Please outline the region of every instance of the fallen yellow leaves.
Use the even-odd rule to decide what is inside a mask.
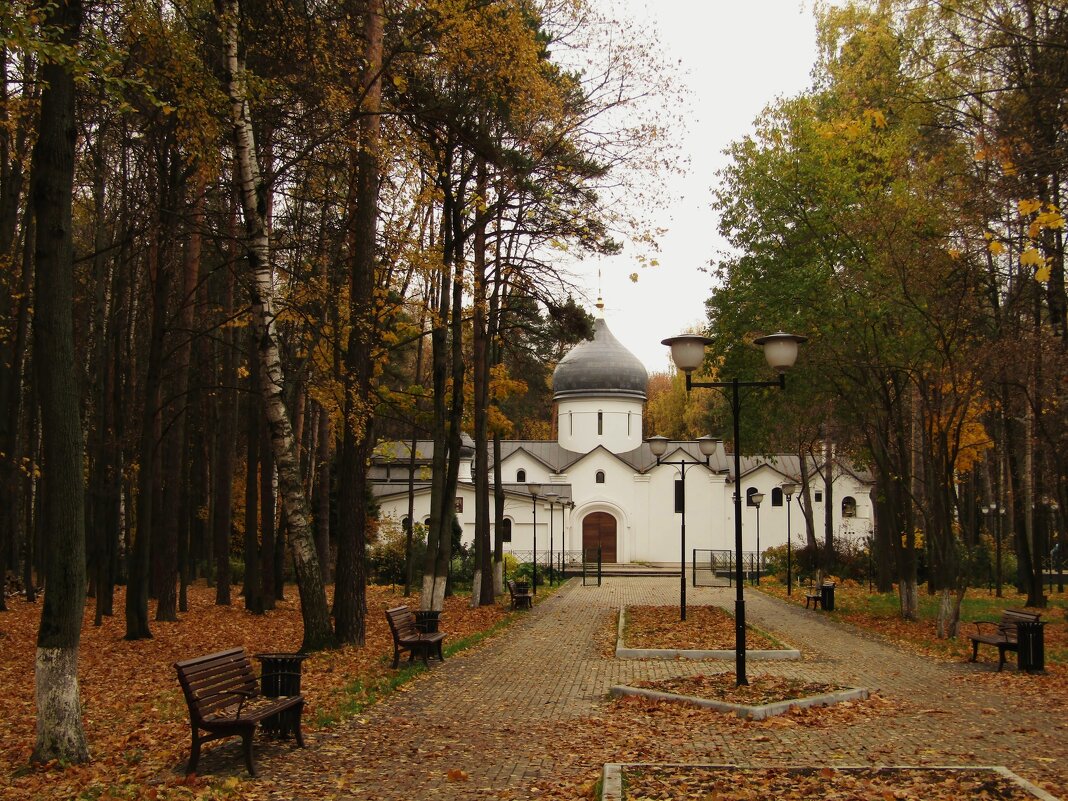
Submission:
[[[735,622],[733,617],[723,609],[713,606],[692,606],[687,607],[687,620],[681,621],[678,606],[628,606],[625,611],[626,618],[624,640],[627,648],[639,648],[729,650],[735,647]],[[752,649],[775,649],[781,646],[751,627],[747,627],[747,648]]]
[[[79,681],[86,730],[93,759],[89,764],[62,769],[54,764],[33,769],[27,765],[35,738],[34,677],[34,646],[42,606],[14,598],[8,600],[9,611],[0,616],[0,686],[4,687],[3,724],[0,728],[0,799],[26,801],[61,798],[172,799],[252,797],[245,778],[184,777],[189,745],[188,715],[172,665],[175,661],[240,645],[251,653],[295,651],[301,646],[302,626],[296,589],[288,588],[289,598],[265,615],[253,616],[236,603],[232,607],[215,606],[213,589],[200,585],[189,588],[189,611],[177,622],[153,622],[153,639],[126,642],[122,615],[105,619],[101,627],[92,626],[92,610],[87,608],[79,657]],[[343,703],[351,715],[381,692],[380,685],[394,674],[385,658],[392,655],[392,642],[382,610],[400,603],[419,603],[387,587],[368,587],[366,645],[362,648],[352,646],[312,654],[303,664],[302,691],[306,698],[304,728],[313,729],[340,714]],[[466,596],[446,599],[445,629],[451,642],[491,627],[507,613],[502,606],[470,608]],[[124,608],[121,588],[113,602],[116,609]]]

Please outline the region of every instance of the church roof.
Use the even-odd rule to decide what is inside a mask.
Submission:
[[[571,467],[594,453],[602,451],[633,468],[636,473],[646,473],[657,465],[647,441],[628,452],[613,454],[600,446],[589,454],[572,451],[564,448],[554,441],[538,440],[503,440],[501,444],[502,463],[521,450],[554,473],[566,473]],[[792,480],[800,481],[800,460],[793,454],[749,455],[741,456],[741,472],[743,479],[750,474],[763,468],[769,468]],[[374,464],[392,463],[404,467],[408,462],[411,443],[395,441],[379,442],[372,458]],[[688,460],[705,463],[705,458],[700,452],[697,441],[672,441],[668,443],[667,459],[676,460],[680,458],[678,451],[684,451]],[[720,447],[707,464],[711,470],[734,480],[733,454]],[[841,457],[836,457],[837,468],[863,483],[871,483],[874,479],[869,470]],[[416,447],[416,464],[426,466],[432,462],[434,440],[418,440]],[[805,470],[810,477],[818,475],[819,466],[806,459]],[[493,464],[492,449],[488,457]],[[399,478],[395,480],[406,483],[406,479]]]
[[[594,325],[594,338],[580,343],[571,349],[558,364],[553,375],[554,400],[573,397],[609,395],[645,399],[648,379],[647,371],[639,359],[620,343],[611,332],[603,318],[598,318]]]

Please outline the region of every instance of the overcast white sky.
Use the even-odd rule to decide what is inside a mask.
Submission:
[[[727,162],[721,151],[750,130],[754,119],[774,97],[794,95],[808,86],[815,57],[815,37],[811,3],[795,0],[597,0],[611,14],[633,18],[641,27],[657,28],[666,55],[679,60],[689,90],[688,127],[680,155],[690,159],[689,175],[672,181],[669,207],[653,222],[670,230],[660,241],[659,267],[639,269],[633,249],[607,259],[588,259],[579,265],[580,281],[584,281],[591,306],[597,295],[597,269],[601,266],[606,321],[616,337],[652,371],[666,371],[671,359],[659,341],[705,320],[703,302],[710,295],[711,275],[699,270],[727,247],[717,234],[717,221],[711,207],[711,191],[717,172]],[[640,280],[633,284],[627,276],[640,271]]]

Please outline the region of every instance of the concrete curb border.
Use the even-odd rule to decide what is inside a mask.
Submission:
[[[632,696],[649,698],[654,700],[673,701],[726,712],[733,712],[740,717],[755,720],[762,720],[773,716],[785,714],[793,707],[804,708],[815,706],[827,706],[847,701],[867,699],[870,694],[868,688],[849,688],[833,692],[803,698],[786,700],[769,704],[753,706],[677,694],[645,688],[630,687],[625,685],[616,685],[610,688],[610,693],[613,697]]]
[[[625,648],[623,642],[623,634],[625,623],[625,606],[619,609],[615,658],[620,659],[680,659],[703,660],[733,660],[737,651],[731,650],[671,649]],[[797,649],[765,650],[754,650],[746,649],[746,657],[759,660],[801,660],[801,652]]]
[[[831,767],[837,771],[897,770],[906,771],[920,770],[963,771],[992,771],[1011,781],[1027,793],[1041,801],[1060,801],[1057,798],[1018,775],[1004,766],[982,765],[963,765],[946,766],[932,765],[910,766],[874,765],[862,766],[800,766],[788,767],[787,770],[810,770],[821,767]],[[606,763],[603,767],[601,801],[623,801],[622,779],[624,770],[629,767],[684,767],[721,769],[726,772],[742,768],[759,770],[760,766],[721,765],[717,764],[631,763]]]

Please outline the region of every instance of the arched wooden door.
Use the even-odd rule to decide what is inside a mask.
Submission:
[[[583,518],[583,548],[584,556],[596,551],[597,546],[601,546],[601,560],[605,563],[615,563],[617,559],[617,528],[615,518],[610,514],[603,512],[594,512]]]

